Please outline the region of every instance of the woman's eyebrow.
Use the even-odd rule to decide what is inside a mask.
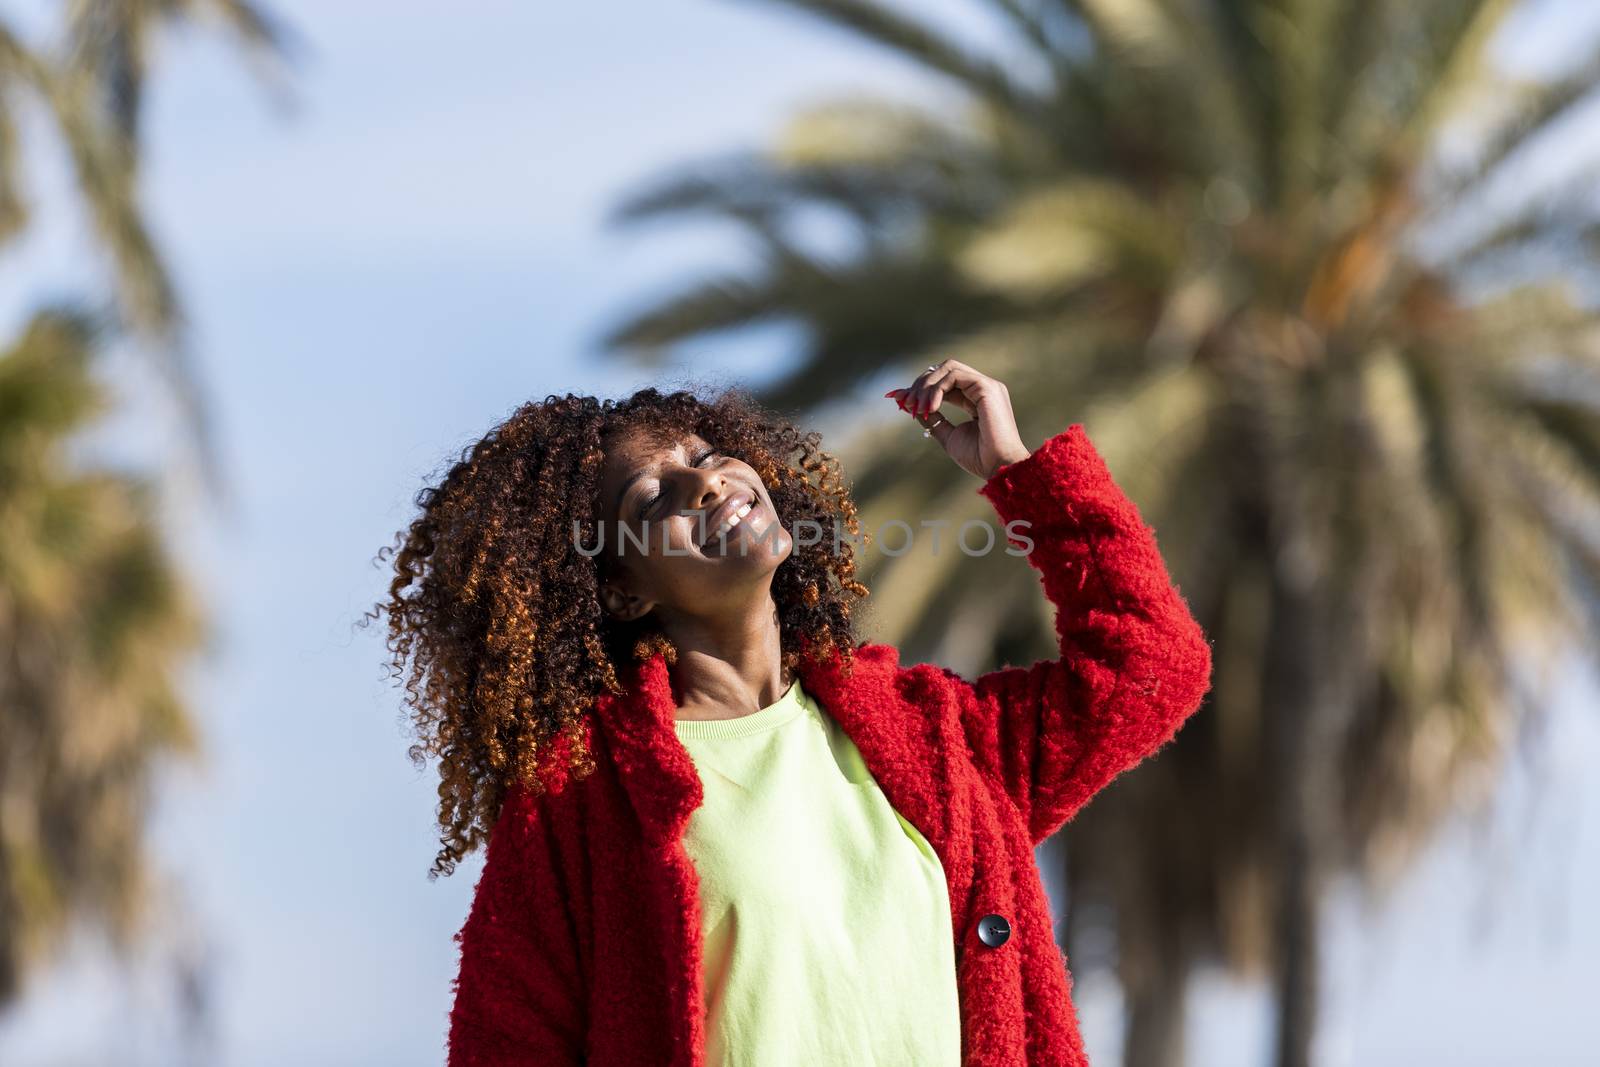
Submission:
[[[620,515],[623,501],[629,489],[649,472],[649,467],[632,475],[626,479],[615,496],[614,510]],[[680,439],[673,445],[673,451],[682,452],[686,450],[686,442]]]

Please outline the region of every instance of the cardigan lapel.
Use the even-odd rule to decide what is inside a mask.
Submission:
[[[640,825],[646,854],[637,872],[636,898],[654,930],[650,935],[641,930],[638,945],[658,944],[665,971],[647,973],[643,980],[653,987],[648,996],[660,1024],[668,1031],[665,1047],[672,1051],[665,1067],[702,1067],[706,1035],[702,972],[703,933],[699,923],[698,876],[684,842],[684,829],[693,810],[703,802],[703,789],[692,759],[673,728],[676,709],[668,668],[661,653],[623,670],[624,694],[602,694],[594,706],[612,761]]]
[[[594,705],[628,796],[648,837],[656,844],[667,843],[679,837],[692,811],[703,802],[703,788],[689,752],[677,737],[674,725],[677,706],[665,657],[659,652],[644,661],[637,661],[622,671],[625,694],[603,694]]]

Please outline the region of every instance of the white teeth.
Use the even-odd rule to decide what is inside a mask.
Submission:
[[[753,508],[753,502],[747,502],[741,506],[713,532],[708,540],[714,540],[738,525],[742,519]]]

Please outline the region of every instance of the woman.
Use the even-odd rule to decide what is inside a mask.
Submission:
[[[443,871],[488,837],[486,861],[463,927],[448,1038],[448,1063],[704,1067],[847,1064],[935,1067],[1086,1063],[1034,849],[1108,782],[1168,741],[1210,688],[1210,646],[1167,573],[1153,536],[1077,423],[1028,453],[1002,383],[949,359],[889,394],[978,485],[1001,519],[995,549],[1027,556],[1055,609],[1060,658],[965,678],[932,664],[900,665],[897,650],[853,637],[855,512],[832,456],[735,390],[710,400],[646,389],[619,403],[569,395],[526,405],[468,450],[437,488],[428,489],[398,555],[388,610],[396,665],[412,664],[407,689],[421,740],[412,758],[439,758]],[[948,406],[972,416],[956,425],[939,413]]]

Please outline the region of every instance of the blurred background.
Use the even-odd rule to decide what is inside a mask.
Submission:
[[[670,4],[473,5],[471,14],[377,3],[83,0],[0,4],[0,1064],[441,1064],[460,928],[483,857],[433,881],[435,774],[408,761],[406,718],[366,612],[386,586],[374,553],[408,522],[424,479],[523,401],[567,391],[619,396],[643,384],[742,384],[821,431],[852,477],[869,530],[884,516],[971,517],[974,487],[881,394],[937,358],[956,357],[1008,382],[1029,447],[1080,420],[1159,538],[1177,582],[1215,643],[1214,691],[1172,747],[1115,784],[1040,852],[1093,1063],[1106,1067],[1593,1064],[1600,886],[1600,639],[1599,5],[1583,0],[691,0]],[[1053,654],[1050,611],[1031,570],[1006,557],[868,553],[868,637],[969,672]]]

